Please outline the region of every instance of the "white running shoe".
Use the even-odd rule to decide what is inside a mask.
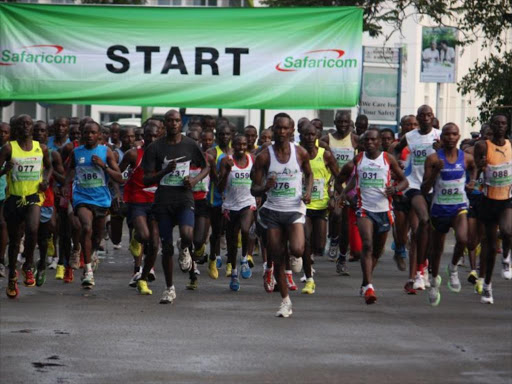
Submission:
[[[338,243],[333,244],[332,239],[331,239],[329,243],[328,253],[328,257],[331,262],[332,262],[336,261],[338,253]]]
[[[129,286],[135,288],[137,285],[138,280],[141,278],[142,272],[139,270],[138,272],[134,273],[129,283]]]
[[[182,249],[181,247],[181,243],[182,242],[178,241],[177,246],[178,244],[179,254],[178,260],[180,268],[182,272],[188,272],[191,270],[192,266],[192,258],[190,254],[189,249],[187,248]]]
[[[432,279],[430,286],[428,290],[428,296],[430,305],[434,306],[438,306],[441,300],[441,295],[439,289],[441,285],[442,280],[441,276],[438,275],[435,279]]]
[[[80,244],[78,244],[78,249],[72,249],[72,253],[70,259],[70,266],[74,269],[76,270],[80,268],[81,248]]]
[[[303,262],[302,258],[297,258],[293,256],[290,256],[290,264],[291,268],[294,273],[300,273],[301,269],[302,271]]]
[[[418,290],[425,290],[425,286],[423,277],[421,273],[422,272],[417,272],[415,277],[414,280],[413,289]]]
[[[425,288],[430,288],[431,286],[430,280],[429,277],[428,266],[429,265],[425,266],[422,272],[422,275],[424,283]]]
[[[484,304],[494,304],[493,296],[492,291],[492,287],[490,286],[486,287],[484,286],[481,297],[481,303]]]
[[[457,266],[453,266],[450,262],[447,267],[447,271],[449,279],[448,284],[447,284],[449,289],[453,292],[457,293],[461,291],[461,285],[458,274],[458,270]]]
[[[174,286],[173,286],[165,289],[160,300],[160,304],[172,304],[176,297],[176,294]]]
[[[280,317],[287,318],[292,315],[292,305],[291,301],[282,301],[282,302],[279,309],[276,313],[275,317]]]
[[[57,268],[58,262],[58,257],[53,257],[51,262],[48,267],[48,269],[56,270],[55,269]]]
[[[113,249],[116,250],[120,250],[122,247],[121,243],[117,244],[113,244]]]
[[[512,250],[511,250],[508,255],[508,257],[503,259],[502,262],[502,277],[507,280],[511,280],[512,278],[511,259],[512,259],[511,254],[512,254]]]
[[[91,266],[93,271],[96,272],[99,266],[100,261],[99,260],[97,250],[96,250],[92,252],[91,257]]]

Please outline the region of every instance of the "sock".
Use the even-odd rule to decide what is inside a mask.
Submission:
[[[306,281],[309,282],[314,282],[314,280],[311,276],[310,278],[307,278]]]
[[[267,264],[266,262],[263,262],[263,270],[266,270]]]
[[[457,268],[458,270],[456,263],[455,265],[450,262],[449,267],[450,271],[453,272],[457,271]]]
[[[292,275],[292,271],[290,270],[285,270],[285,274]]]
[[[87,273],[91,272],[92,274],[92,264],[90,263],[86,264],[85,263],[85,267],[86,273]]]
[[[232,276],[236,276],[238,274],[237,269],[238,268],[234,268],[233,270],[232,268]]]
[[[286,296],[286,297],[282,299],[282,302],[287,304],[291,304],[291,301],[289,296]]]
[[[492,288],[492,283],[486,284],[484,281],[483,288],[483,289],[487,290],[491,290]]]
[[[247,256],[243,256],[242,255],[241,260],[242,263],[247,262]]]
[[[371,283],[369,284],[365,285],[367,286],[363,286],[364,291],[366,291],[366,290],[371,288],[374,289],[373,285]]]

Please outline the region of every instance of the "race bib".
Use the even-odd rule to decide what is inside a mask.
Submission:
[[[169,186],[184,186],[184,178],[189,176],[190,172],[190,161],[185,162],[177,162],[175,170],[165,175],[160,181],[160,185]],[[168,164],[164,164],[164,168],[165,166]]]
[[[95,166],[81,166],[77,168],[77,183],[80,187],[85,188],[91,188],[104,187],[106,184],[105,176],[103,170],[102,170]]]
[[[11,171],[11,176],[13,181],[38,181],[41,176],[42,158],[38,157],[33,157],[29,158],[17,158]]]
[[[124,182],[128,181],[129,178],[131,174],[131,167],[127,167],[123,173],[122,171],[122,177]]]
[[[417,146],[411,151],[412,157],[413,165],[420,166],[424,165],[424,164],[426,160],[427,156],[435,152],[432,146],[432,144],[421,144]]]
[[[485,173],[486,184],[492,187],[503,187],[507,186],[512,185],[512,162],[508,162],[498,165],[487,165]]]
[[[336,160],[339,167],[341,168],[347,163],[354,158],[354,149],[350,148],[338,148],[334,147],[330,149]]]
[[[296,184],[296,176],[279,176],[278,174],[274,188],[270,190],[271,196],[276,197],[296,197],[296,188],[292,186]]]
[[[465,193],[464,189],[463,184],[461,185],[460,181],[444,181],[440,180],[438,185],[439,187],[435,194],[435,203],[441,205],[454,205],[461,204],[465,202]]]
[[[314,179],[311,198],[313,200],[323,200],[324,196],[325,186],[325,180],[323,179]]]
[[[250,178],[250,172],[246,171],[242,171],[238,170],[240,171],[232,171],[231,174],[231,183],[230,183],[232,187],[250,187],[250,186],[252,182]]]
[[[369,170],[367,171],[360,172],[359,187],[362,188],[383,188],[385,187],[385,183],[383,175],[379,172],[374,172]]]

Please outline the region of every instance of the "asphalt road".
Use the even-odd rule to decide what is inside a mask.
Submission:
[[[242,281],[239,293],[230,292],[223,268],[219,280],[211,280],[207,275],[206,266],[201,266],[200,286],[197,291],[185,291],[186,275],[176,270],[177,299],[173,305],[160,305],[158,301],[164,286],[159,259],[153,296],[140,296],[128,284],[132,267],[125,237],[123,250],[113,252],[111,245],[96,274],[96,287],[91,291],[82,291],[75,271],[75,281],[68,285],[54,279],[52,270],[44,287],[26,288],[21,283],[19,299],[9,301],[4,293],[6,279],[0,279],[0,377],[2,383],[109,383],[341,383],[512,383],[512,281],[503,281],[498,263],[493,284],[495,305],[482,305],[465,279],[468,270],[460,267],[463,289],[458,295],[448,291],[444,273],[440,307],[429,307],[426,291],[413,297],[401,291],[407,276],[396,269],[389,246],[376,270],[374,283],[378,297],[376,305],[367,306],[358,294],[361,276],[359,264],[350,263],[351,277],[340,277],[335,272],[335,266],[324,257],[315,263],[317,290],[313,296],[291,293],[294,315],[287,319],[273,317],[280,303],[279,294],[267,294],[263,289],[259,256],[252,279]],[[445,252],[443,270],[450,256]],[[299,289],[303,286],[295,276]]]

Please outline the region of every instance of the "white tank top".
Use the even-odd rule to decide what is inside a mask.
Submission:
[[[406,135],[407,142],[410,150],[410,154],[407,166],[405,170],[405,175],[409,183],[409,189],[420,189],[423,180],[424,170],[424,166],[426,159],[430,154],[435,153],[433,146],[433,143],[440,138],[441,131],[433,128],[430,133],[423,135],[420,134],[418,129],[408,132]]]
[[[363,151],[356,159],[356,176],[358,200],[358,207],[371,212],[387,212],[392,210],[392,200],[391,196],[386,196],[385,191],[386,187],[391,185],[391,175],[389,162],[387,153],[383,152],[375,159],[369,159]]]
[[[298,212],[304,214],[306,213],[306,207],[302,200],[302,173],[297,159],[296,148],[294,144],[290,143],[290,156],[288,162],[283,164],[278,161],[274,153],[273,145],[268,147],[270,158],[270,163],[267,177],[276,176],[276,186],[267,192],[267,199],[263,207],[273,210],[285,212]]]
[[[256,206],[256,202],[250,191],[252,182],[250,176],[251,170],[253,165],[253,161],[250,155],[246,154],[247,160],[247,164],[245,168],[241,168],[236,162],[232,155],[228,157],[233,160],[234,164],[228,176],[226,187],[224,193],[224,199],[222,208],[225,209],[237,211],[250,206]]]

